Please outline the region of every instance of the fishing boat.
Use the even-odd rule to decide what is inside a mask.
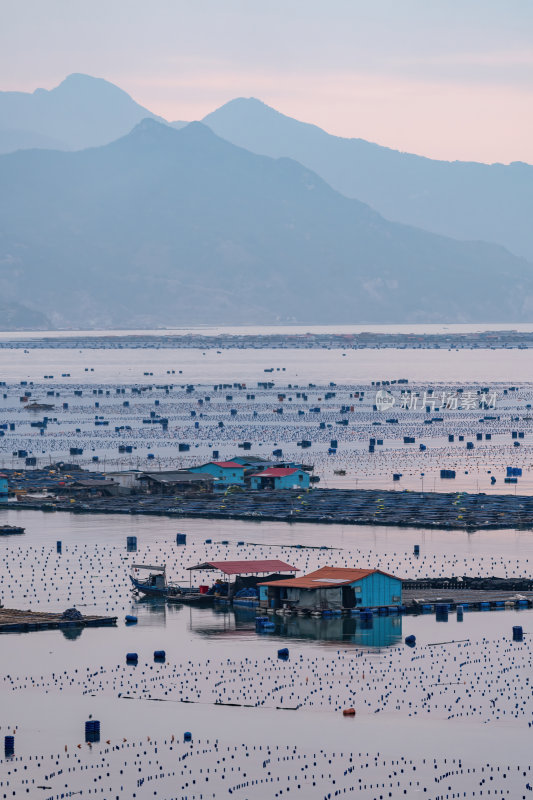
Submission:
[[[209,595],[197,588],[191,586],[183,587],[175,583],[167,582],[166,575],[166,566],[144,565],[134,564],[131,568],[132,572],[130,576],[134,589],[147,597],[159,597],[171,602],[206,606],[212,604],[214,595]],[[147,578],[143,580],[138,577],[139,570],[145,570],[149,573]]]
[[[132,564],[130,578],[135,590],[146,596],[162,598],[175,595],[184,591],[179,585],[172,583],[168,583],[166,577],[166,566]],[[142,570],[148,571],[148,577],[142,580],[138,574]]]
[[[22,534],[26,532],[24,527],[9,525],[0,525],[0,535],[5,535]]]

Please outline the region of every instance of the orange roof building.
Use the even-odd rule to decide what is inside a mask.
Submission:
[[[260,584],[260,605],[265,608],[281,608],[285,606],[298,609],[315,610],[366,608],[402,605],[402,586],[401,579],[377,569],[323,567],[304,576]]]

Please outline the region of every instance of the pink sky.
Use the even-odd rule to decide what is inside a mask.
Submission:
[[[0,89],[31,91],[38,86],[51,88],[72,72],[81,72],[108,79],[130,93],[139,103],[168,119],[197,119],[236,96],[254,96],[288,115],[314,123],[337,135],[358,137],[435,158],[509,162],[523,160],[533,164],[533,3],[528,0],[447,0],[443,2],[413,0],[269,0],[268,4],[250,0],[112,0],[46,0],[3,0],[0,30]]]

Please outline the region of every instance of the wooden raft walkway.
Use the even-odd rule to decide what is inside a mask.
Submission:
[[[519,599],[526,599],[529,607],[533,606],[533,592],[528,590],[524,591],[487,590],[465,589],[439,589],[435,588],[409,589],[402,590],[403,603],[409,611],[420,609],[424,605],[447,604],[454,608],[458,605],[467,605],[474,608],[479,607],[480,603],[490,603],[492,608],[500,608],[494,604],[508,604],[508,607],[516,607]]]
[[[0,633],[34,631],[50,629],[81,627],[89,627],[112,626],[116,625],[117,617],[85,616],[78,620],[64,619],[61,613],[39,612],[0,608]]]

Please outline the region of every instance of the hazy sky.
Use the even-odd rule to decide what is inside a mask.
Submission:
[[[52,88],[71,72],[83,72],[110,80],[129,92],[137,101],[168,119],[197,119],[235,96],[255,96],[291,116],[315,123],[337,135],[361,137],[400,149],[440,158],[491,161],[533,161],[533,0],[260,0],[0,0],[0,88],[33,91],[36,87]]]

